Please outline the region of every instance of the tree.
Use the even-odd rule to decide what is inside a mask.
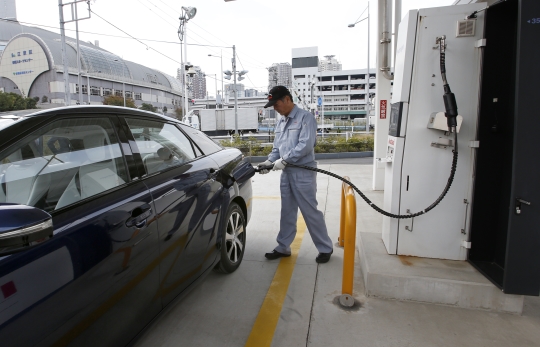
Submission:
[[[48,101],[48,97],[45,95],[44,95],[41,100],[42,103],[47,103]]]
[[[18,94],[14,93],[8,93],[0,92],[0,112],[18,110],[28,109],[32,109],[36,108],[36,103],[35,99],[29,98],[25,98]]]
[[[152,105],[147,103],[143,103],[140,108],[140,109],[152,112],[156,112],[157,110],[157,108],[153,106]]]
[[[38,101],[39,101],[39,97],[37,97],[37,101],[35,98],[26,98],[24,99],[26,104],[25,107],[25,109],[35,109]]]
[[[124,98],[121,96],[112,95],[104,97],[103,104],[105,105],[120,106],[124,106]],[[133,108],[137,108],[132,98],[126,98],[126,107]]]
[[[182,108],[180,107],[176,107],[174,110],[175,115],[176,113],[176,118],[180,120],[182,120]]]

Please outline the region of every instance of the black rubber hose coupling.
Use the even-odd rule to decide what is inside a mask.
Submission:
[[[457,120],[458,112],[456,99],[454,93],[452,93],[449,86],[445,85],[444,87],[445,91],[443,98],[445,106],[445,111],[446,109],[445,115],[447,118],[447,124],[449,129],[457,129]]]

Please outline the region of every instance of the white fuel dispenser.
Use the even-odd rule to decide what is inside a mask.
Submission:
[[[477,118],[483,38],[484,18],[481,12],[475,18],[466,19],[472,12],[484,9],[485,3],[409,11],[400,24],[397,48],[387,152],[386,158],[378,159],[386,162],[384,210],[397,214],[408,214],[421,211],[437,198],[447,183],[455,146],[454,134],[450,132],[444,112],[448,93],[443,84],[444,75],[440,67],[445,63],[448,83],[452,85],[459,111],[454,127],[458,134],[458,158],[457,169],[451,188],[439,205],[426,214],[410,219],[397,219],[384,217],[382,237],[388,253],[424,257],[459,260],[466,260],[470,213],[469,204],[471,200],[473,185],[473,169],[477,128]],[[441,58],[441,43],[446,56]]]

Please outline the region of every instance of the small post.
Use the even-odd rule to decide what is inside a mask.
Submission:
[[[353,188],[343,182],[342,197],[342,213],[344,228],[344,236],[340,236],[340,244],[343,239],[344,249],[343,265],[342,288],[342,294],[339,298],[339,301],[342,306],[351,307],[354,305],[353,291],[354,271],[355,250],[356,230],[356,201]]]
[[[340,219],[340,234],[338,240],[339,245],[340,247],[344,247],[344,241],[346,222],[346,210],[345,203],[346,205],[345,194],[346,186],[347,186],[345,182],[342,183],[341,198]],[[349,181],[351,180],[348,176],[344,176],[343,178]]]

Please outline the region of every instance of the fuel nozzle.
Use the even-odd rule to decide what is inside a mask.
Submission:
[[[272,170],[272,169],[274,165],[273,163],[270,165],[259,165],[253,168],[255,172],[259,172],[265,170]]]
[[[446,46],[446,35],[441,36],[436,38],[436,43],[439,44],[440,52],[440,64],[441,76],[443,80],[444,95],[443,96],[445,107],[445,115],[447,119],[447,124],[450,132],[455,132],[457,127],[457,119],[458,113],[457,104],[454,93],[452,93],[449,85],[446,78],[445,54]]]

